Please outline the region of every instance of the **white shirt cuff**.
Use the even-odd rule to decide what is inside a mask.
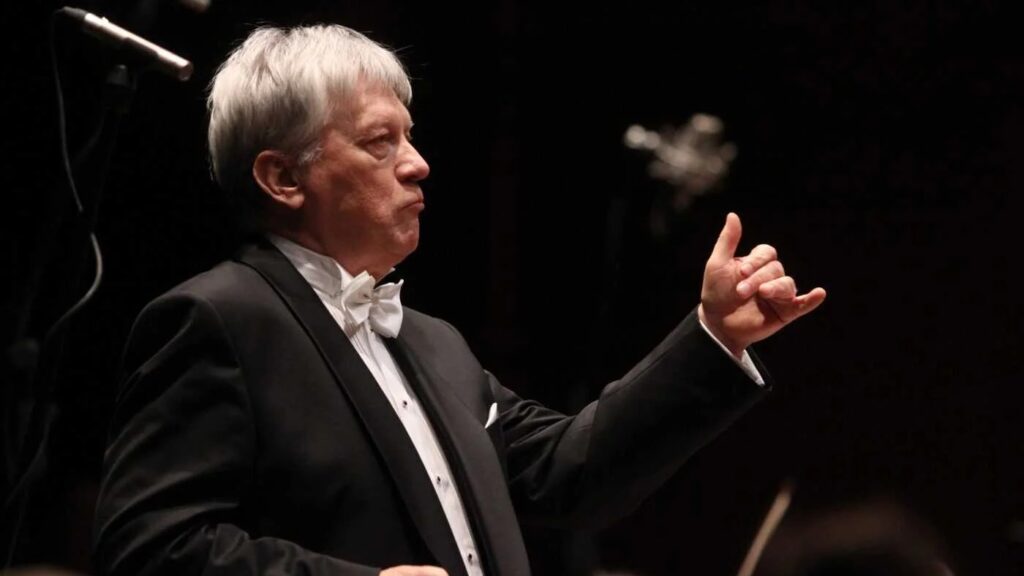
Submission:
[[[750,356],[746,350],[743,351],[741,358],[737,359],[714,335],[705,324],[703,321],[698,319],[701,326],[708,335],[743,371],[746,374],[760,386],[764,386],[764,380],[754,364]]]

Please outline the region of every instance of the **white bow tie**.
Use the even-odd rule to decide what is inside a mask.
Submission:
[[[344,315],[347,329],[353,330],[368,320],[372,330],[381,336],[392,338],[398,335],[403,319],[403,312],[400,300],[400,291],[404,280],[394,283],[387,283],[374,287],[376,280],[365,271],[354,277],[351,281],[336,299]]]

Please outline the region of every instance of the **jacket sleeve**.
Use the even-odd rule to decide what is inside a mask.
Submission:
[[[714,342],[701,327],[694,312],[675,328],[660,344],[622,378],[605,386],[598,399],[586,406],[571,418],[515,395],[491,377],[491,387],[499,406],[511,494],[519,517],[524,522],[597,528],[630,512],[667,479],[697,450],[703,447],[752,406],[770,388],[757,385]]]
[[[220,317],[209,302],[194,296],[173,295],[160,298],[143,311],[132,330],[124,360],[126,378],[118,395],[104,467],[95,525],[96,566],[103,573],[113,576],[162,575],[283,575],[287,574],[367,576],[380,573],[380,568],[364,566],[310,551],[292,542],[274,538],[255,537],[245,530],[244,503],[252,491],[257,439],[253,425],[244,374]]]

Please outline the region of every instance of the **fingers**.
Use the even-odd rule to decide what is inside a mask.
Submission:
[[[827,294],[825,290],[819,287],[803,295],[794,297],[787,301],[784,299],[773,298],[768,301],[783,322],[787,323],[809,313],[818,307],[825,299]]]
[[[788,301],[797,297],[797,287],[794,279],[789,276],[784,276],[762,283],[758,288],[758,294],[761,298],[778,300],[783,301]]]
[[[728,213],[725,224],[716,243],[709,260],[718,264],[722,264],[731,260],[734,256],[742,234],[742,226],[739,217],[734,213]]]
[[[784,274],[784,268],[780,261],[775,260],[768,263],[759,269],[747,279],[739,282],[736,287],[736,291],[739,297],[746,299],[756,292],[762,284],[781,278]]]
[[[776,249],[768,244],[762,244],[757,246],[751,251],[749,255],[740,259],[740,272],[745,277],[749,276],[770,262],[777,260],[778,256]]]

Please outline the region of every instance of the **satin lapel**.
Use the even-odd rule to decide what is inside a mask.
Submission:
[[[465,574],[465,569],[446,518],[420,458],[400,421],[362,360],[312,289],[284,256],[271,245],[264,243],[245,250],[239,260],[256,270],[273,288],[304,327],[334,375],[341,389],[351,402],[387,467],[424,541],[439,562],[452,574]]]
[[[431,349],[427,332],[408,315],[397,339],[385,341],[410,381],[429,416],[456,478],[461,495],[487,566],[487,574],[529,574],[529,565],[519,526],[510,498],[503,470],[483,424],[459,398],[443,375],[444,359],[421,356],[416,352]]]

